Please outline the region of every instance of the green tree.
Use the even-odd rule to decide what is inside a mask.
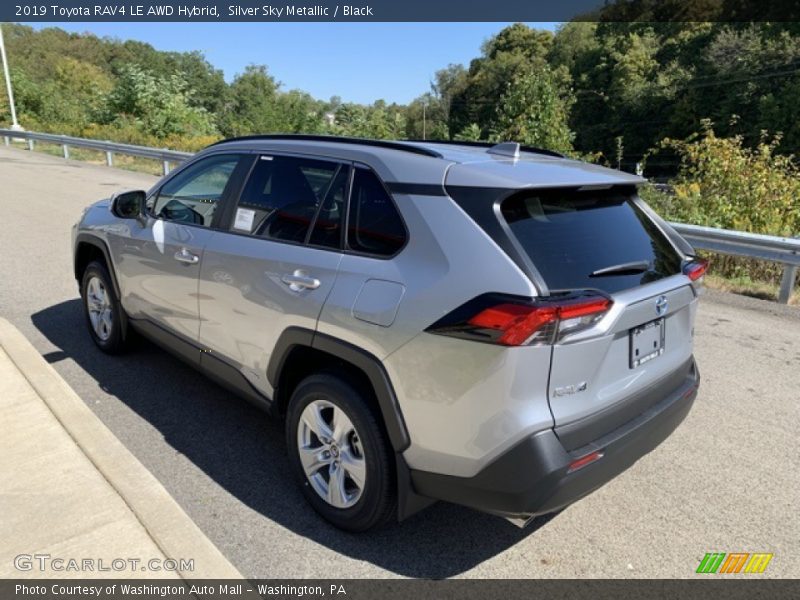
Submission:
[[[473,123],[477,123],[482,129],[482,136],[488,136],[496,114],[496,108],[509,82],[520,73],[527,72],[545,67],[553,36],[551,32],[532,29],[520,22],[504,29],[483,45],[481,56],[471,61],[468,71],[453,93],[448,117],[450,133],[460,132]]]
[[[175,75],[168,78],[160,77],[145,71],[137,65],[129,65],[121,70],[115,86],[106,97],[105,122],[116,123],[123,125],[134,124],[141,127],[145,133],[158,137],[165,137],[171,135],[194,135],[199,136],[213,134],[216,130],[213,120],[205,110],[189,104],[185,89],[185,84],[179,76]]]
[[[364,106],[352,103],[342,103],[336,109],[334,115],[335,120],[334,125],[330,127],[330,132],[334,134],[358,137],[367,137],[369,129],[367,108]]]
[[[457,141],[479,141],[483,138],[481,136],[482,134],[480,126],[475,123],[473,123],[466,127],[453,138]]]
[[[404,137],[406,129],[406,120],[403,108],[395,104],[387,105],[384,100],[379,100],[368,111],[368,123],[367,136],[379,139],[398,139]]]
[[[406,136],[411,139],[436,139],[447,140],[452,138],[455,132],[450,131],[450,117],[453,98],[464,90],[467,83],[467,73],[462,65],[451,64],[445,68],[437,71],[430,85],[430,90],[412,101],[406,109]]]
[[[559,89],[549,68],[543,68],[530,72],[517,74],[511,81],[501,99],[498,108],[492,136],[496,141],[512,141],[563,152],[572,152],[573,135],[568,126],[569,111],[574,101],[569,90]]]
[[[236,136],[250,134],[278,132],[281,125],[278,114],[276,98],[280,84],[269,74],[266,65],[249,65],[242,74],[237,75],[229,88],[225,104],[219,118],[220,131],[226,136]]]
[[[325,103],[316,100],[307,93],[297,90],[292,90],[285,93],[278,93],[275,98],[275,104],[276,130],[291,133],[318,133],[324,131],[323,117]]]

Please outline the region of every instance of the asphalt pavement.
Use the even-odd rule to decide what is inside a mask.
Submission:
[[[112,432],[160,482],[213,543],[245,576],[280,578],[341,577],[466,577],[499,578],[560,577],[691,577],[706,552],[774,552],[774,557],[763,577],[800,577],[800,455],[797,442],[800,400],[800,310],[751,299],[709,292],[702,299],[696,327],[696,353],[702,378],[700,394],[689,417],[667,441],[610,484],[553,517],[539,519],[522,531],[503,520],[452,505],[438,504],[406,522],[366,535],[345,534],[323,523],[307,505],[289,477],[281,426],[154,346],[142,341],[133,353],[111,358],[96,350],[85,330],[71,264],[70,228],[86,205],[119,189],[148,188],[156,178],[0,146],[0,315],[15,324]]]

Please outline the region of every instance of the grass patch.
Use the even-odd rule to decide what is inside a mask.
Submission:
[[[726,292],[739,294],[756,298],[773,301],[777,301],[779,289],[778,285],[753,280],[746,276],[726,277],[711,273],[705,276],[704,283],[708,288]],[[800,294],[796,290],[791,296],[789,302],[790,305],[800,306]]]
[[[157,160],[117,153],[113,154],[113,167],[158,176],[162,176],[162,163]],[[69,146],[69,159],[97,165],[106,165],[106,154],[102,151]],[[34,145],[34,151],[54,156],[63,157],[63,147],[59,144],[55,144],[47,142],[41,142],[37,140]],[[173,163],[172,168],[177,165]]]

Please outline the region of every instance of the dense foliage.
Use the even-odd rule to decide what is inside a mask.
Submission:
[[[632,170],[647,152],[666,138],[682,139],[699,130],[702,119],[713,119],[720,137],[741,136],[743,145],[757,145],[763,130],[782,134],[774,152],[785,155],[797,152],[800,140],[800,23],[601,23],[577,22],[562,25],[555,34],[519,24],[509,26],[484,43],[481,53],[468,66],[450,65],[434,74],[430,90],[405,107],[379,101],[371,105],[344,104],[336,97],[324,102],[298,90],[286,91],[264,65],[251,65],[228,85],[222,75],[198,52],[161,52],[142,42],[103,39],[87,34],[70,34],[55,28],[36,31],[24,25],[4,25],[21,118],[28,127],[77,133],[100,130],[117,139],[187,139],[264,132],[324,132],[381,137],[496,140],[509,138],[582,154],[601,152],[608,162]],[[673,175],[679,166],[676,153],[663,152],[648,162],[650,174]],[[7,101],[0,98],[0,121],[7,121]]]
[[[754,147],[746,146],[741,135],[724,138],[716,136],[710,120],[702,122],[702,131],[684,140],[664,139],[654,152],[654,156],[663,151],[674,153],[680,160],[679,172],[672,182],[669,193],[659,192],[653,187],[643,188],[642,195],[661,215],[670,220],[735,230],[786,236],[790,237],[800,232],[800,172],[793,156],[775,153],[782,143],[779,135],[769,139],[765,133]],[[781,279],[782,267],[742,258],[714,256],[714,271],[728,277],[739,277],[776,283]]]
[[[568,22],[553,33],[515,23],[485,42],[480,53],[468,66],[450,65],[434,73],[430,89],[405,107],[379,100],[369,106],[343,102],[336,96],[324,102],[298,90],[286,91],[264,65],[251,65],[229,82],[199,53],[159,52],[147,44],[72,34],[53,28],[36,31],[24,25],[3,25],[21,121],[27,128],[193,151],[222,136],[275,132],[327,133],[382,138],[518,141],[585,157],[633,171],[637,162],[646,164],[648,176],[676,178],[674,195],[647,194],[668,218],[758,232],[789,235],[800,233],[800,185],[794,156],[800,144],[800,23],[605,23]],[[7,99],[0,94],[0,123],[9,121]]]
[[[264,65],[250,65],[227,85],[221,72],[210,65],[199,52],[161,52],[144,43],[101,38],[88,34],[71,34],[56,28],[35,31],[28,26],[9,24],[4,27],[20,121],[29,129],[103,138],[132,143],[195,150],[217,138],[255,133],[278,132],[332,133],[384,138],[406,137],[406,114],[411,108],[379,101],[369,106],[344,103],[336,97],[322,102],[299,90],[285,91]],[[0,124],[11,120],[5,94],[0,96]]]
[[[673,220],[735,230],[755,232],[770,232],[777,235],[793,236],[800,231],[800,172],[792,156],[775,154],[781,142],[779,135],[770,139],[765,136],[752,148],[745,146],[741,135],[722,139],[716,135],[709,121],[704,121],[702,132],[685,140],[664,139],[657,151],[663,149],[675,151],[680,158],[680,169],[669,194],[648,193],[648,198],[665,217]]]

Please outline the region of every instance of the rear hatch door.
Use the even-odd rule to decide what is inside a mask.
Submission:
[[[576,448],[598,438],[638,415],[682,385],[692,367],[692,341],[696,294],[690,279],[681,273],[686,258],[653,220],[630,187],[601,189],[562,188],[521,191],[500,202],[500,218],[506,223],[515,242],[523,250],[553,295],[568,290],[595,290],[614,299],[612,309],[592,327],[556,341],[553,348],[548,395],[557,433],[568,448]]]

